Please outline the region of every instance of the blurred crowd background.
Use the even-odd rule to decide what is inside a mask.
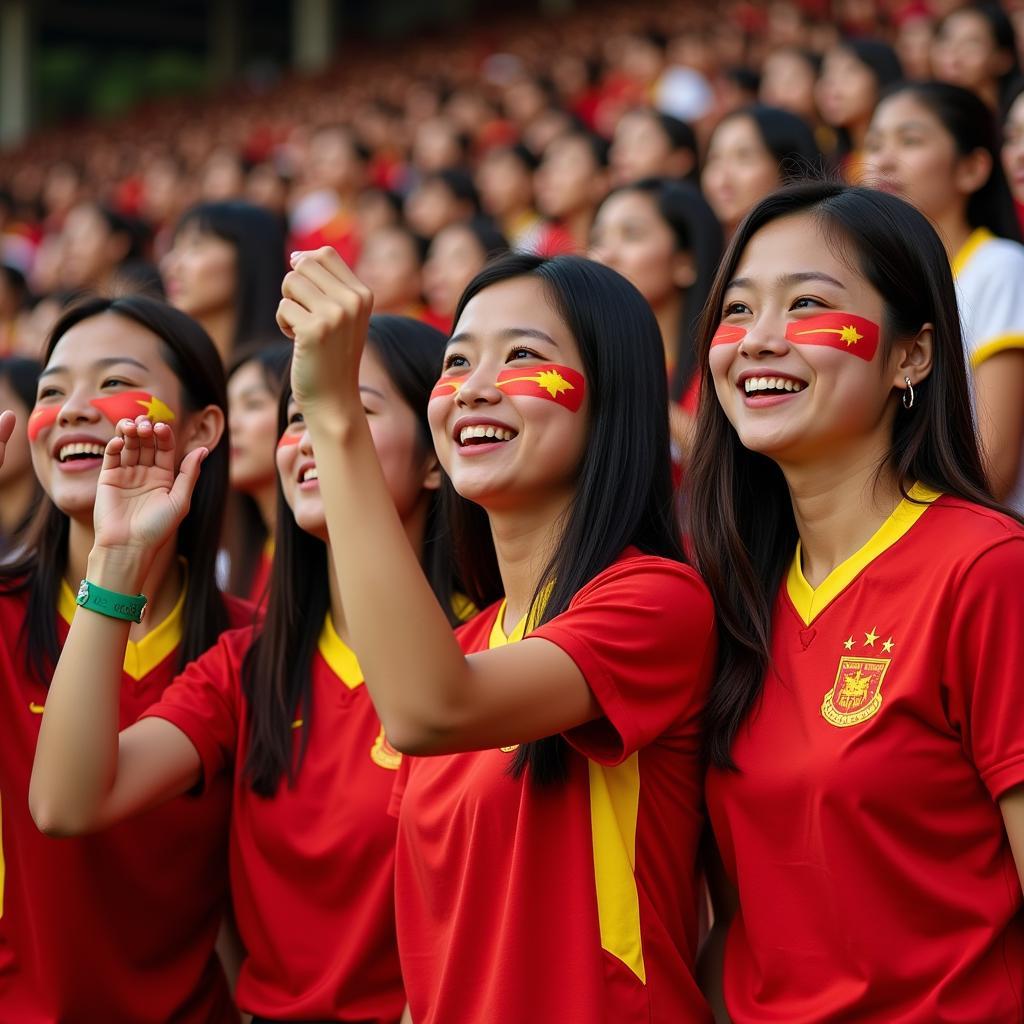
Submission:
[[[589,254],[625,274],[651,303],[662,329],[673,397],[673,432],[681,465],[685,462],[689,416],[697,400],[692,339],[697,316],[728,237],[753,203],[793,177],[827,174],[898,190],[933,218],[949,244],[951,263],[976,228],[1018,243],[1024,211],[1024,102],[1019,74],[1024,30],[1024,0],[977,5],[948,0],[861,0],[700,3],[641,2],[586,4],[553,16],[539,11],[469,19],[443,32],[365,42],[348,37],[325,72],[245,78],[204,93],[147,102],[114,119],[84,118],[53,123],[0,154],[0,356],[36,358],[60,309],[86,291],[161,294],[206,326],[233,372],[245,368],[231,411],[235,485],[258,499],[264,528],[272,514],[273,454],[246,466],[244,398],[269,401],[283,362],[274,316],[287,252],[332,244],[374,291],[376,311],[411,315],[448,330],[462,289],[489,257],[508,249]],[[998,488],[1005,497],[1016,487],[1024,423],[1003,417],[986,438],[992,458],[1003,455]],[[18,398],[10,359],[0,365],[0,406]],[[904,105],[883,119],[880,99],[891,94]],[[998,335],[1018,337],[1024,347],[1024,315]],[[7,510],[0,531],[11,533],[22,513]],[[956,88],[910,90],[904,84],[934,82]],[[962,164],[975,155],[978,172],[965,177]]]

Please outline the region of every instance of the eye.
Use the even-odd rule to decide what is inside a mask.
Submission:
[[[520,346],[510,351],[507,361],[512,361],[521,359],[536,358],[541,358],[537,353],[530,349]]]
[[[60,393],[59,389],[52,387],[45,387],[40,389],[37,400],[38,401],[48,398],[58,396]]]
[[[804,309],[827,305],[819,299],[805,296],[797,299],[791,305],[791,309]]]
[[[752,312],[749,306],[744,303],[736,301],[727,304],[723,311],[723,317],[727,317],[731,315],[748,314]]]
[[[289,426],[296,424],[300,424],[304,423],[303,414],[297,410],[289,414],[287,422]]]
[[[465,356],[457,353],[452,353],[445,357],[443,366],[444,370],[468,367],[469,363]]]
[[[116,377],[109,377],[104,379],[100,387],[103,388],[118,386],[132,386],[126,380]]]

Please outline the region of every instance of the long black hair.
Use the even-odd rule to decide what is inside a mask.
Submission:
[[[689,387],[697,365],[696,350],[696,336],[702,311],[721,257],[724,245],[722,228],[711,207],[697,188],[687,183],[665,178],[647,178],[615,189],[602,201],[602,205],[615,195],[634,192],[648,196],[654,203],[662,219],[674,234],[676,250],[691,253],[695,273],[694,280],[685,290],[675,348],[675,364],[670,387],[670,397],[676,402],[684,395]]]
[[[210,235],[228,242],[234,247],[236,258],[235,332],[232,347],[247,343],[272,342],[281,336],[276,321],[276,314],[285,267],[285,231],[279,220],[267,210],[243,201],[227,201],[202,203],[183,213],[176,229],[176,235],[186,228],[193,227],[201,234]]]
[[[6,381],[25,409],[31,412],[35,404],[38,378],[42,368],[37,360],[19,356],[0,357],[0,380]],[[34,514],[41,492],[37,480],[35,486],[35,496],[21,521],[15,525],[9,536],[0,532],[0,556],[18,545]]]
[[[245,656],[242,673],[250,738],[244,770],[247,784],[260,796],[274,796],[283,778],[291,783],[302,764],[314,712],[311,672],[312,660],[330,603],[328,553],[324,543],[298,527],[279,482],[275,552],[265,623]],[[371,316],[368,341],[402,399],[418,415],[418,441],[424,455],[433,451],[427,416],[428,397],[441,371],[445,341],[442,332],[411,318],[380,314]],[[457,623],[453,602],[454,586],[448,529],[438,511],[439,496],[434,496],[427,514],[421,563],[435,593],[453,626]],[[278,422],[279,435],[286,429],[291,389],[286,377],[280,400]],[[294,751],[292,723],[298,716],[303,722],[298,750]]]
[[[542,572],[531,605],[531,629],[566,611],[574,595],[632,545],[646,553],[683,561],[674,512],[670,464],[664,352],[658,325],[646,300],[625,278],[609,268],[580,257],[562,256],[552,259],[514,253],[485,267],[467,286],[454,316],[457,324],[468,302],[485,289],[512,278],[533,277],[541,282],[552,305],[579,344],[590,401],[589,439],[579,468],[576,492],[563,521],[552,526],[558,532],[551,560]],[[448,482],[446,489],[458,573],[475,603],[480,607],[501,597],[502,588],[488,518],[480,507],[456,495]],[[532,778],[544,784],[566,778],[566,742],[559,736],[520,745],[510,768],[516,778],[529,769]]]
[[[725,116],[719,124],[744,116],[752,121],[765,147],[773,157],[778,167],[779,180],[782,184],[822,174],[823,159],[812,129],[801,117],[787,110],[762,104],[756,103],[736,109]]]
[[[789,492],[780,467],[766,456],[746,449],[716,400],[708,360],[709,343],[723,312],[723,297],[750,240],[759,230],[781,218],[800,214],[812,216],[830,243],[852,257],[884,302],[883,357],[898,340],[915,336],[925,323],[934,325],[931,375],[917,386],[914,409],[898,407],[890,448],[878,472],[889,469],[904,488],[912,481],[1002,512],[989,491],[975,433],[957,303],[949,262],[943,244],[925,216],[903,200],[871,189],[816,182],[784,188],[761,201],[742,222],[726,254],[711,292],[701,333],[700,356],[706,399],[700,404],[696,432],[698,439],[687,476],[688,532],[695,560],[714,597],[718,616],[719,644],[717,672],[706,709],[706,752],[712,764],[732,768],[731,744],[740,726],[759,698],[769,661],[773,604],[798,540]]]
[[[991,160],[992,170],[985,184],[968,198],[966,213],[971,228],[985,227],[996,235],[1016,241],[1021,241],[1020,225],[1000,157],[1000,130],[995,115],[981,99],[972,92],[962,87],[940,82],[911,82],[898,84],[885,93],[879,104],[899,95],[909,95],[934,116],[951,136],[959,156],[966,156],[978,150],[987,152]]]
[[[176,534],[176,551],[189,565],[184,606],[183,634],[176,663],[180,668],[203,653],[229,625],[228,613],[215,581],[215,563],[228,482],[228,444],[222,439],[206,458],[186,516]],[[214,404],[227,416],[226,383],[220,359],[211,339],[193,319],[164,303],[140,294],[113,299],[94,297],[66,310],[52,330],[45,353],[47,363],[60,339],[76,325],[97,316],[111,314],[136,323],[159,337],[165,362],[180,382],[185,410],[193,412]],[[41,682],[47,685],[60,652],[55,611],[67,563],[70,520],[48,498],[44,498],[26,541],[28,552],[22,559],[0,568],[0,590],[28,589],[26,635],[30,671]]]

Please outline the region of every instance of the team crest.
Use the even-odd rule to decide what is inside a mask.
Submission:
[[[835,727],[842,728],[858,725],[873,717],[879,710],[883,701],[882,684],[891,659],[849,657],[845,656],[840,659],[834,685],[825,696],[821,708],[822,717]]]
[[[392,747],[388,741],[382,726],[371,748],[370,756],[374,763],[386,769],[397,770],[401,764],[402,754]]]

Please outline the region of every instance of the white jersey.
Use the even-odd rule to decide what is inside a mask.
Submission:
[[[974,369],[999,352],[1010,349],[1024,349],[1024,246],[1010,240],[999,238],[983,227],[972,233],[953,261],[953,272],[956,284],[965,347],[970,366]],[[1015,485],[1007,499],[1007,504],[1019,512],[1024,512],[1024,454]]]

